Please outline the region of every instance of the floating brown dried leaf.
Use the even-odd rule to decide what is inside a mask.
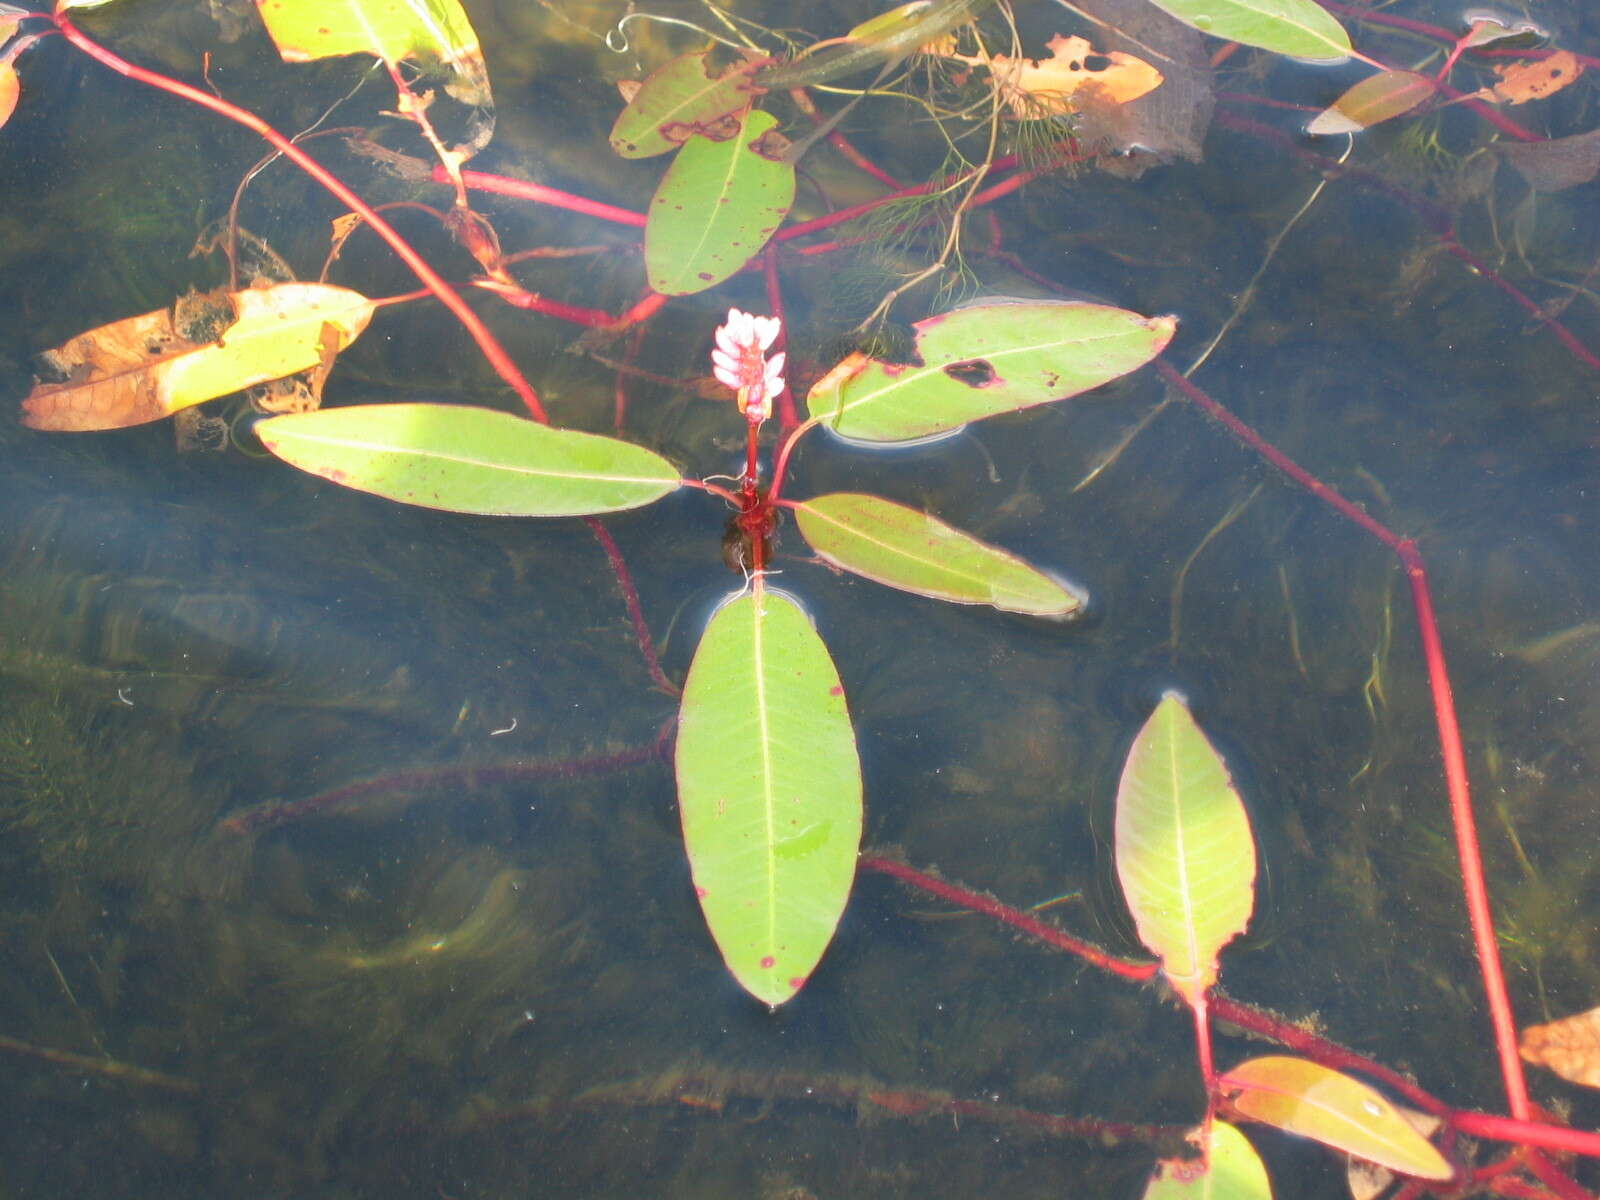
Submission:
[[[1582,1013],[1546,1024],[1529,1027],[1522,1032],[1520,1048],[1521,1056],[1528,1062],[1546,1067],[1570,1082],[1600,1089],[1600,1006]]]

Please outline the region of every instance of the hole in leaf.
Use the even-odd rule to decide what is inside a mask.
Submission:
[[[997,377],[991,365],[986,360],[976,359],[946,365],[943,369],[945,374],[951,378],[972,387],[983,387],[991,385],[996,382]]]

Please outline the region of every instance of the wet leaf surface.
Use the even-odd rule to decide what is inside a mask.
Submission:
[[[788,596],[768,590],[757,575],[754,589],[718,610],[698,645],[684,688],[676,748],[676,770],[685,845],[700,906],[728,968],[746,991],[774,1008],[792,998],[812,972],[833,936],[851,888],[862,829],[862,783],[858,755],[840,678],[808,615]]]

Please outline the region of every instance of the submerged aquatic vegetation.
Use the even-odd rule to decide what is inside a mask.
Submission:
[[[0,718],[0,826],[26,839],[38,860],[52,872],[81,886],[116,884],[186,891],[202,883],[190,875],[188,856],[201,843],[214,814],[197,804],[189,763],[174,757],[170,743],[131,720],[114,730],[107,715],[77,709],[57,695],[23,692]]]

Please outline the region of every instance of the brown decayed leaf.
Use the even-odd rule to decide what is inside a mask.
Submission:
[[[148,422],[168,415],[160,400],[156,367],[164,360],[197,348],[199,344],[181,337],[173,327],[172,312],[164,309],[132,317],[80,334],[57,348],[39,355],[41,365],[56,379],[38,383],[23,402],[23,423],[32,428],[57,431],[116,428]]]
[[[1020,118],[1036,117],[1042,114],[1064,114],[1076,111],[1082,103],[1074,94],[1081,92],[1101,104],[1124,104],[1155,90],[1163,81],[1162,73],[1136,56],[1122,52],[1098,53],[1084,37],[1056,35],[1046,44],[1050,54],[1045,59],[1033,60],[997,55],[989,58],[951,54],[945,56],[976,66],[987,66],[1013,114]]]
[[[1521,1057],[1528,1062],[1546,1067],[1570,1082],[1600,1089],[1600,1006],[1582,1013],[1546,1024],[1531,1026],[1523,1030],[1520,1046]]]
[[[1580,134],[1544,141],[1498,143],[1495,148],[1524,178],[1536,191],[1557,191],[1588,182],[1600,174],[1600,128]]]
[[[1501,80],[1487,90],[1488,97],[1509,104],[1518,104],[1546,97],[1574,82],[1582,71],[1582,66],[1571,51],[1557,51],[1538,61],[1522,61],[1496,66],[1495,71]]]
[[[1132,180],[1157,163],[1181,160],[1200,162],[1215,103],[1210,59],[1200,32],[1171,16],[1147,0],[1074,0],[1074,8],[1097,27],[1092,39],[1108,51],[1121,50],[1148,61],[1164,74],[1164,83],[1149,94],[1126,104],[1114,106],[1108,117],[1091,109],[1080,118],[1076,134],[1081,143],[1097,151],[1096,168]]]
[[[365,328],[373,309],[372,303],[352,291],[317,284],[289,283],[231,293],[220,291],[184,297],[172,308],[125,319],[84,333],[39,356],[52,380],[38,383],[23,402],[23,423],[35,429],[58,431],[103,430],[150,422],[206,400],[327,363],[335,350],[349,344]]]

